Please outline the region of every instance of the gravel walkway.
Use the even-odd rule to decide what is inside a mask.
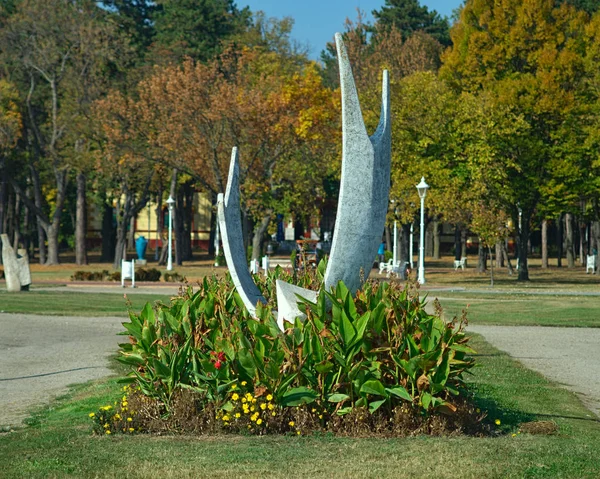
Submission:
[[[66,392],[69,384],[80,383],[107,376],[113,373],[108,368],[109,356],[117,351],[117,343],[124,342],[125,337],[115,335],[124,329],[121,324],[126,318],[107,317],[99,318],[88,318],[9,314],[0,314],[0,427],[18,425],[26,418],[33,407],[46,404],[53,398]]]
[[[528,368],[533,370],[577,393],[587,407],[600,417],[600,328],[569,328],[547,327],[469,325],[467,330],[481,335],[491,344],[515,358]]]

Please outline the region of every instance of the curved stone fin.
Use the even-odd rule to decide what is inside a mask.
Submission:
[[[370,139],[367,135],[347,53],[340,33],[335,36],[337,45],[342,99],[342,121],[343,149],[341,178],[335,229],[330,256],[324,280],[326,289],[336,286],[342,280],[353,294],[360,287],[361,279],[368,279],[383,233],[388,203],[390,183],[390,158],[391,150],[389,88],[389,75],[384,72],[380,123],[374,135]]]
[[[257,302],[267,303],[254,282],[248,269],[245,250],[244,251],[241,219],[239,181],[238,148],[233,147],[229,170],[229,175],[225,195],[219,193],[217,202],[218,210],[218,222],[222,237],[223,248],[227,264],[236,289],[251,315],[255,316]]]
[[[281,280],[277,280],[276,283],[278,309],[277,318],[277,323],[280,329],[284,332],[284,320],[293,323],[296,318],[306,319],[306,315],[299,310],[298,303],[298,296],[310,301],[316,303],[318,296],[318,292],[310,290],[287,283]]]

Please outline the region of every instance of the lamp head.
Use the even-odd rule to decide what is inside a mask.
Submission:
[[[424,177],[422,177],[420,183],[416,186],[420,198],[425,198],[429,185],[425,182]]]

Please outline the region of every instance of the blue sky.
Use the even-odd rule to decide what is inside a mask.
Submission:
[[[292,34],[293,38],[303,44],[309,44],[310,58],[317,59],[328,41],[333,38],[334,33],[343,31],[344,22],[347,17],[353,20],[356,19],[356,7],[367,13],[367,20],[372,21],[371,10],[378,10],[385,4],[385,0],[236,0],[239,9],[248,5],[252,11],[262,10],[270,17],[281,18],[288,15],[296,20]],[[425,5],[431,10],[435,10],[443,16],[450,16],[453,10],[462,4],[462,0],[421,0],[421,5]]]

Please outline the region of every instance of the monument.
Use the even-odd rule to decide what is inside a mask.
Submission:
[[[380,243],[385,224],[390,186],[391,146],[389,79],[388,72],[383,71],[382,94],[382,104],[379,124],[374,134],[370,138],[366,130],[347,52],[340,33],[335,34],[339,65],[342,103],[342,170],[336,224],[329,261],[325,272],[324,287],[328,290],[342,280],[353,294],[360,287],[361,277],[368,277]],[[228,266],[235,286],[249,312],[255,316],[257,302],[266,303],[248,270],[242,236],[239,190],[238,149],[233,147],[226,193],[218,196],[218,218],[223,240],[223,247]],[[314,302],[317,292],[290,285],[277,280],[278,324],[283,331],[283,320],[292,321],[301,314],[297,306],[297,295]]]
[[[24,290],[28,290],[31,283],[31,277],[27,253],[25,249],[20,249],[15,254],[7,234],[1,234],[0,236],[2,243],[2,259],[4,267],[4,274],[6,281],[6,287],[9,292],[16,292]]]

